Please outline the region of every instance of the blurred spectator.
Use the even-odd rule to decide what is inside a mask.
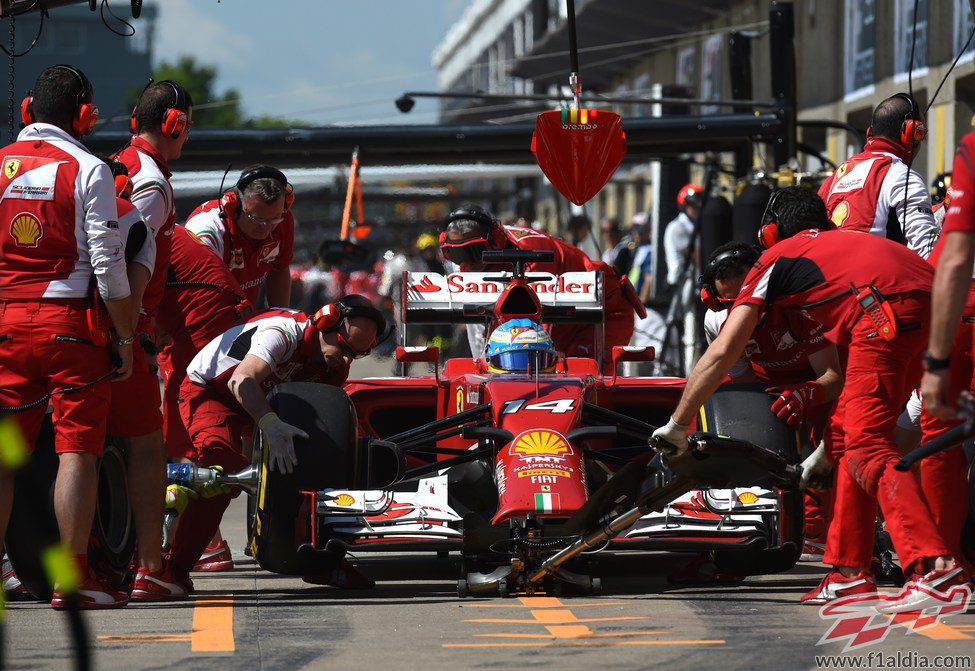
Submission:
[[[439,257],[439,244],[438,237],[431,233],[427,232],[422,234],[417,238],[416,247],[418,259],[418,263],[414,264],[417,268],[440,274],[445,272],[444,266]]]
[[[642,302],[646,304],[649,300],[652,290],[652,246],[649,239],[649,231],[647,225],[648,217],[646,213],[638,213],[633,217],[629,236],[630,240],[629,247],[633,260],[628,276]]]
[[[591,260],[600,260],[601,254],[599,247],[592,233],[592,226],[591,221],[586,215],[575,215],[568,220],[567,228],[568,230],[568,242],[579,249],[588,256]]]
[[[518,217],[511,225],[518,228],[532,228],[531,223],[528,218],[522,217]]]
[[[622,277],[629,273],[633,260],[633,256],[629,246],[629,240],[622,236],[619,219],[611,218],[602,220],[600,227],[605,250],[602,255],[603,262],[614,267]]]
[[[688,251],[693,241],[695,225],[703,195],[703,187],[696,184],[687,184],[680,191],[677,198],[677,203],[681,210],[677,217],[667,224],[664,235],[664,249],[667,266],[667,283],[669,287],[675,286],[679,281],[685,269]]]

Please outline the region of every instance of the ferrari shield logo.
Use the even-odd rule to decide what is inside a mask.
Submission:
[[[21,165],[21,161],[18,159],[8,159],[4,164],[3,172],[5,177],[8,179],[13,179],[17,174]]]

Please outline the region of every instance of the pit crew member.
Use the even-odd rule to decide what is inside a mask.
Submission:
[[[164,382],[163,405],[163,436],[168,456],[172,459],[189,461],[193,455],[192,444],[181,419],[179,408],[179,389],[186,375],[186,368],[200,349],[213,339],[252,314],[253,310],[242,289],[221,258],[184,227],[176,226],[173,233],[170,264],[165,289],[157,317],[157,325],[169,338],[159,355],[160,372]],[[228,544],[218,534],[205,550],[200,562],[193,570],[200,571],[230,570],[234,565]]]
[[[308,437],[300,428],[286,424],[271,409],[265,396],[276,384],[289,381],[313,381],[341,386],[347,379],[352,360],[366,355],[391,332],[383,315],[363,296],[351,295],[325,307],[312,317],[287,310],[270,310],[230,329],[210,342],[192,359],[181,387],[181,414],[193,444],[196,464],[236,471],[249,464],[242,451],[241,437],[256,423],[267,438],[269,466],[280,472],[292,472],[295,465],[293,439]],[[177,527],[167,568],[180,587],[177,593],[186,598],[188,574],[217,529],[231,496],[219,490],[190,501]],[[345,571],[355,575],[350,566]]]
[[[928,256],[937,240],[938,230],[933,217],[931,200],[923,179],[908,165],[917,154],[927,131],[921,111],[915,100],[905,93],[899,93],[882,101],[874,110],[864,149],[846,160],[820,188],[819,194],[825,203],[831,220],[836,227],[879,235],[905,244],[924,258]]]
[[[269,166],[257,165],[244,170],[235,185],[219,199],[206,202],[191,213],[185,226],[221,257],[244,290],[252,304],[257,305],[261,287],[264,286],[268,306],[288,307],[290,302],[291,275],[289,267],[293,256],[294,222],[290,209],[294,199],[292,187],[280,170]]]
[[[949,425],[956,420],[956,401],[959,391],[975,386],[969,376],[973,346],[969,334],[973,328],[970,320],[973,290],[973,269],[975,262],[975,169],[975,132],[963,137],[956,154],[953,166],[951,198],[940,241],[932,299],[932,321],[930,338],[924,360],[925,370],[921,385],[925,414],[931,415],[931,421]],[[964,513],[968,487],[964,481],[965,461],[960,446],[921,461],[922,478],[928,478],[931,490],[925,487],[932,510],[946,528],[945,533],[950,547],[955,541],[954,531]],[[932,467],[945,477],[928,475]],[[969,369],[964,368],[967,348]]]
[[[605,296],[605,310],[604,361],[609,361],[613,345],[628,345],[633,332],[634,310],[645,317],[645,311],[628,280],[619,276],[613,268],[601,262],[592,260],[575,247],[540,231],[502,226],[490,213],[475,205],[466,205],[448,215],[440,240],[441,251],[448,260],[458,265],[463,272],[502,270],[483,263],[481,254],[486,250],[516,249],[539,251],[552,250],[555,254],[555,262],[526,264],[529,271],[550,273],[556,275],[568,272],[602,271]],[[557,348],[566,356],[595,356],[595,328],[574,324],[552,326],[549,330]],[[472,341],[472,352],[476,355],[479,348]]]
[[[668,223],[664,231],[664,250],[667,267],[667,285],[673,291],[685,270],[688,250],[692,245],[695,222],[698,216],[703,196],[703,185],[689,183],[681,188],[677,196],[677,204],[680,210],[678,216]]]
[[[55,450],[60,458],[53,501],[62,541],[73,555],[83,580],[77,593],[81,608],[114,608],[126,605],[129,595],[113,589],[88,571],[87,552],[97,493],[96,461],[104,445],[112,375],[108,339],[120,360],[117,379],[123,380],[131,374],[133,341],[132,307],[111,170],[85,148],[80,139],[92,130],[99,114],[93,102],[94,88],[83,72],[67,64],[45,68],[21,108],[25,126],[14,143],[0,150],[0,348],[0,403],[16,420],[29,448],[33,448],[47,408],[47,393],[71,387],[82,387],[76,392],[52,396]],[[0,468],[0,540],[4,537],[13,501],[13,474]],[[107,317],[101,316],[93,292],[103,300],[115,332],[109,335]],[[52,607],[64,608],[64,595],[55,584]]]
[[[802,603],[819,604],[851,594],[875,594],[876,587],[870,567],[874,536],[874,510],[878,501],[902,566],[921,576],[908,584],[899,598],[884,608],[893,611],[923,607],[925,591],[942,590],[968,580],[941,538],[914,475],[893,470],[900,456],[893,438],[897,417],[906,398],[919,379],[921,354],[927,339],[927,326],[933,270],[918,255],[893,241],[833,228],[821,200],[811,191],[793,186],[773,194],[761,232],[768,248],[750,272],[722,331],[695,367],[672,419],[653,435],[677,449],[686,449],[686,430],[703,402],[716,389],[741,353],[757,323],[770,306],[803,311],[827,327],[826,338],[849,349],[843,394],[845,450],[833,460],[838,464],[836,514],[830,528],[824,561],[834,566],[819,585],[802,598]],[[854,257],[848,253],[852,244],[858,251]]]
[[[844,381],[836,347],[825,338],[823,325],[801,314],[772,308],[768,310],[751,335],[743,355],[728,373],[733,382],[759,381],[770,385],[769,390],[780,394],[771,407],[781,419],[791,425],[798,425],[805,419],[810,429],[811,445],[818,445],[825,437],[834,400],[839,396]],[[704,268],[701,278],[701,298],[707,309],[704,320],[704,331],[709,344],[715,340],[726,320],[748,272],[758,259],[759,253],[755,247],[742,242],[732,242],[715,249]],[[817,560],[822,557],[831,510],[831,490],[807,496],[805,503],[805,533],[804,560]]]
[[[129,144],[115,157],[127,167],[133,185],[131,202],[139,211],[155,241],[156,253],[153,272],[142,297],[140,316],[137,327],[143,346],[136,348],[133,375],[125,384],[114,389],[108,424],[109,433],[125,442],[129,465],[128,479],[137,536],[138,566],[132,598],[138,600],[146,596],[145,582],[160,579],[163,505],[166,486],[164,466],[166,455],[163,440],[160,389],[154,363],[147,358],[145,348],[156,351],[156,327],[154,323],[168,270],[175,219],[173,192],[169,180],[170,175],[169,162],[179,158],[192,124],[192,101],[188,92],[176,82],[162,81],[149,84],[141,94],[133,111],[131,123],[133,135]]]

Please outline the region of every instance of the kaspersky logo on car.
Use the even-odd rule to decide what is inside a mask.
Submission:
[[[521,434],[513,442],[511,449],[512,454],[520,454],[528,456],[543,455],[554,455],[559,456],[572,453],[572,449],[566,440],[558,433],[547,430],[533,430]]]

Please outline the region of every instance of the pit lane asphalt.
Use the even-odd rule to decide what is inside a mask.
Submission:
[[[801,564],[785,574],[752,578],[736,586],[675,588],[663,578],[683,557],[665,554],[633,555],[601,560],[603,596],[566,598],[459,599],[454,591],[459,571],[456,558],[439,559],[432,555],[361,556],[359,566],[379,582],[373,591],[360,592],[305,585],[300,579],[267,573],[241,554],[244,536],[244,502],[236,499],[222,526],[235,554],[235,570],[217,574],[193,574],[198,594],[186,603],[131,605],[121,610],[86,613],[96,669],[204,669],[208,671],[254,669],[293,671],[308,669],[499,669],[503,668],[636,669],[664,666],[668,669],[815,669],[815,655],[841,654],[842,644],[815,645],[829,625],[818,617],[818,608],[798,606],[799,595],[815,585],[826,569],[818,564]],[[71,669],[72,664],[65,616],[39,603],[10,603],[3,622],[7,668],[20,669]],[[909,634],[906,628],[894,625],[883,643],[863,649],[861,653],[912,651],[927,655],[975,655],[975,609],[929,629]]]

